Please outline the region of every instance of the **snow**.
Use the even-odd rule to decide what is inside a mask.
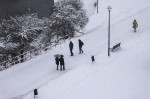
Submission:
[[[88,24],[85,30],[85,35],[71,39],[74,44],[74,48],[73,51],[75,55],[70,57],[69,46],[69,40],[53,48],[46,53],[28,61],[22,64],[18,64],[6,70],[0,72],[0,99],[34,99],[33,93],[33,89],[38,88],[38,94],[37,99],[150,99],[150,58],[150,32],[149,24],[150,20],[150,5],[149,7],[150,1],[148,0],[99,0],[99,14],[96,13],[96,9],[92,8],[92,4],[97,0],[91,0],[89,1],[83,0],[85,4],[85,8],[87,9],[90,19]],[[107,8],[108,4],[112,6],[111,15],[111,47],[117,43],[121,42],[121,48],[114,52],[110,52],[110,57],[107,56],[108,32],[108,13]],[[66,70],[64,71],[57,71],[56,68],[54,57],[55,54],[62,54],[64,55]],[[85,53],[81,54],[78,54],[78,39],[81,39],[84,43],[83,49]],[[139,26],[136,33],[133,32],[132,23],[136,18]],[[92,63],[91,58],[92,53],[93,55],[94,53],[96,61]]]

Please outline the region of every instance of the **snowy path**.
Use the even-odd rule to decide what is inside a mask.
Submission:
[[[120,22],[118,26],[112,26],[112,35],[111,39],[113,44],[117,43],[119,41],[123,42],[122,43],[120,52],[111,53],[111,56],[108,60],[107,53],[107,40],[106,41],[107,35],[107,30],[99,28],[86,35],[80,38],[87,43],[84,47],[86,52],[81,57],[81,55],[77,57],[69,58],[69,62],[75,63],[76,68],[75,68],[56,79],[50,82],[39,90],[40,95],[37,99],[47,99],[47,97],[51,97],[53,99],[100,99],[98,98],[107,99],[134,99],[132,98],[141,99],[148,99],[150,96],[147,92],[150,92],[150,86],[149,81],[150,83],[149,69],[150,71],[148,57],[150,57],[150,54],[146,53],[150,50],[150,46],[146,49],[141,49],[149,44],[148,40],[150,39],[150,35],[147,34],[149,30],[145,31],[145,33],[143,30],[147,29],[150,26],[145,26],[145,24],[148,24],[149,16],[144,20],[139,21],[139,24],[145,28],[140,29],[137,34],[133,33],[131,26],[128,26],[133,19],[134,16]],[[90,61],[90,56],[92,53],[96,54],[96,63],[92,64]],[[148,10],[141,13],[136,13],[137,18],[148,14],[150,10]],[[31,99],[34,95],[30,94],[23,99]],[[117,29],[125,26],[129,27],[121,29]],[[114,31],[117,31],[116,34],[113,35]],[[146,67],[148,71],[144,69]],[[78,43],[73,40],[73,42]],[[145,56],[146,58],[147,60],[145,60]],[[77,65],[80,64],[80,66]]]
[[[144,5],[136,11],[135,8],[130,11],[129,16],[127,13],[123,13],[123,15],[118,18],[116,18],[117,15],[121,15],[121,11],[127,12],[126,8],[119,9],[119,12],[114,8],[112,16],[111,33],[111,46],[121,41],[121,50],[117,52],[111,53],[111,57],[107,57],[107,21],[108,13],[104,10],[109,2],[113,5],[117,5],[108,0],[102,0],[101,3],[102,7],[100,7],[101,14],[91,16],[89,24],[87,27],[87,34],[79,38],[85,43],[84,48],[83,46],[84,54],[78,54],[78,38],[71,39],[74,44],[74,51],[75,56],[71,57],[68,46],[69,40],[46,53],[26,62],[23,64],[19,64],[15,66],[4,71],[0,72],[0,85],[2,86],[0,89],[0,99],[33,99],[33,88],[39,88],[39,97],[36,99],[150,99],[149,91],[150,93],[150,70],[149,63],[150,56],[149,52],[150,48],[150,33],[149,35],[150,30],[149,26],[150,18],[150,8]],[[66,71],[57,71],[53,55],[58,53],[63,54],[65,59],[66,65]],[[135,17],[138,20],[139,26],[137,33],[133,33],[132,22]],[[96,55],[96,62],[92,63],[90,58],[92,54]],[[117,0],[119,5],[122,1]],[[140,4],[143,0],[139,0]],[[145,4],[149,1],[145,0]],[[98,18],[102,20],[97,21]],[[118,5],[116,8],[120,8]],[[146,7],[146,10],[142,9]],[[138,13],[133,13],[134,11]]]

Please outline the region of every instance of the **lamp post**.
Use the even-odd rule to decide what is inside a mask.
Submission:
[[[97,14],[98,12],[98,0],[97,1]]]
[[[97,14],[98,12],[98,0],[94,3],[94,7],[97,8]]]
[[[112,6],[108,6],[107,8],[109,12],[109,16],[108,29],[108,56],[110,56],[110,12],[112,8],[110,7]]]
[[[31,13],[31,9],[29,8],[28,7],[29,15]]]

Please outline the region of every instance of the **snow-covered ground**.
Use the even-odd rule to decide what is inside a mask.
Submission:
[[[149,26],[150,18],[150,1],[148,0],[99,0],[99,14],[96,13],[96,9],[92,8],[95,1],[97,0],[83,0],[87,9],[90,19],[88,24],[85,30],[85,35],[70,40],[74,43],[74,49],[73,51],[75,55],[71,58],[68,46],[69,40],[62,44],[57,46],[51,50],[46,53],[28,61],[22,64],[15,65],[15,66],[8,69],[0,72],[0,99],[33,99],[33,89],[38,88],[39,95],[38,95],[37,99],[150,99],[150,60],[150,24]],[[121,48],[117,51],[110,53],[110,57],[107,56],[108,32],[108,13],[107,9],[106,9],[108,5],[112,6],[111,15],[111,47],[116,44],[121,42]],[[58,53],[64,55],[66,70],[64,71],[57,71],[54,58],[54,54]],[[83,51],[84,49],[84,54],[78,54],[78,39],[80,39],[84,42]],[[136,33],[133,32],[132,23],[136,18],[139,26]],[[94,54],[96,60],[93,64],[91,61],[91,55]]]

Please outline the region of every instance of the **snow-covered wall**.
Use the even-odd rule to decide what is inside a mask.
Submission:
[[[38,13],[39,17],[47,16],[52,12],[51,9],[54,4],[54,0],[0,0],[0,17],[5,18],[7,18],[9,14],[21,14],[29,11],[30,8],[30,12]]]

